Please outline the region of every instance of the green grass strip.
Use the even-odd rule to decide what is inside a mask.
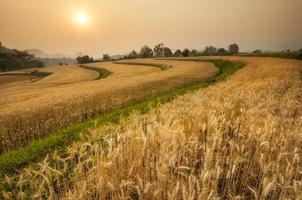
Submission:
[[[160,104],[163,104],[172,100],[178,96],[202,88],[206,87],[219,81],[223,80],[228,76],[232,74],[244,66],[242,63],[234,63],[229,61],[213,60],[207,60],[213,63],[219,68],[220,73],[216,76],[207,80],[207,81],[183,87],[157,97],[152,98],[143,102],[120,109],[117,110],[110,113],[101,115],[95,118],[82,123],[75,124],[68,128],[57,131],[41,139],[33,141],[27,145],[16,150],[9,151],[1,155],[0,156],[0,173],[10,173],[38,159],[54,150],[63,148],[80,138],[80,133],[88,132],[89,128],[94,128],[96,123],[98,126],[109,123],[118,123],[120,119],[128,116],[135,111],[138,111],[142,113],[146,113],[152,108]]]
[[[15,76],[17,75],[20,76],[18,75],[23,76],[30,76],[30,75],[34,76],[38,78],[43,78],[52,74],[51,72],[34,71],[33,71],[31,72],[14,72],[4,73],[0,73],[0,76],[9,76],[13,75]]]
[[[109,71],[103,68],[96,67],[92,66],[84,65],[79,65],[79,67],[91,70],[96,71],[100,74],[99,75],[95,80],[103,79],[111,75],[112,73]]]
[[[39,71],[34,71],[30,74],[39,78],[43,78],[48,76],[54,73],[50,72],[47,72]]]
[[[157,67],[161,69],[162,70],[166,70],[171,68],[172,66],[164,64],[146,63],[148,62],[143,63],[145,62],[139,62],[123,61],[124,62],[119,61],[117,62],[112,62],[115,64],[119,64],[134,65],[141,65],[146,66]]]
[[[238,56],[245,57],[273,57],[280,58],[295,59],[302,60],[302,52],[270,52],[268,53],[252,53],[248,54],[250,53],[244,54],[238,54]]]

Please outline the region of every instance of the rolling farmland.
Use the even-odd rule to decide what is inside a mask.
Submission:
[[[218,73],[218,69],[212,63],[188,62],[184,63],[179,61],[160,61],[144,60],[144,62],[164,64],[174,66],[169,69],[162,70],[158,67],[139,65],[134,65],[107,63],[99,63],[91,64],[91,66],[103,68],[113,73],[105,79],[95,80],[98,76],[97,72],[76,66],[52,67],[47,67],[44,71],[54,73],[37,82],[24,84],[23,82],[14,86],[5,88],[1,90],[0,113],[0,122],[1,152],[14,148],[22,146],[33,140],[44,136],[60,128],[64,128],[74,123],[90,119],[98,114],[107,112],[163,93],[186,85],[202,81]]]
[[[1,190],[3,198],[60,199],[270,199],[300,199],[302,187],[302,153],[301,148],[302,134],[302,84],[301,80],[302,66],[301,61],[273,58],[223,57],[224,60],[245,63],[245,67],[223,81],[202,89],[181,96],[163,105],[157,106],[145,113],[136,112],[117,123],[91,127],[88,133],[82,135],[81,139],[62,149],[49,154],[18,171],[3,177]],[[132,64],[97,63],[89,65],[96,67],[101,67],[112,72],[109,77],[95,81],[90,80],[57,87],[77,89],[82,95],[86,84],[94,91],[110,84],[112,95],[114,92],[113,87],[136,86],[130,94],[155,87],[166,91],[188,84],[184,81],[190,77],[191,84],[209,78],[218,72],[213,64],[201,61],[219,59],[218,57],[177,58],[161,60],[139,60],[131,61]],[[133,62],[172,66],[164,70],[160,67],[140,66]],[[138,90],[139,84],[145,84],[142,80],[149,80],[149,85]],[[124,70],[127,66],[132,75],[126,74]],[[171,85],[172,80],[182,81]],[[145,95],[154,95],[155,91]],[[161,85],[170,83],[165,88]],[[83,106],[87,104],[76,104]]]
[[[204,0],[166,1],[158,0],[140,1],[54,0],[50,1],[32,0],[28,1],[0,0],[0,200],[302,200],[302,0],[244,0]]]

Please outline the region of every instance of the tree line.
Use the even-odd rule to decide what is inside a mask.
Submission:
[[[189,50],[191,49],[186,48],[182,50],[178,49],[173,52],[170,48],[166,46],[162,43],[158,43],[160,44],[155,45],[153,49],[147,45],[142,46],[139,52],[133,50],[127,54],[122,56],[117,60],[142,58],[163,57],[183,57],[206,56],[227,56],[239,54],[240,50],[239,45],[235,43],[230,44],[227,48],[219,48],[212,46],[206,46],[202,51],[198,51],[195,49]],[[105,61],[116,60],[118,59],[114,59],[108,54],[103,54],[102,60],[95,60],[91,57],[87,56],[88,55],[78,57],[77,59],[78,63],[87,63]],[[263,53],[259,48],[251,53],[255,54],[259,54],[259,55]],[[297,56],[298,60],[302,58],[302,49],[295,52],[301,53]],[[285,51],[289,53],[289,50]]]
[[[196,49],[192,49],[192,50],[186,48],[182,50],[178,49],[173,52],[170,48],[166,46],[162,43],[158,43],[160,44],[155,45],[153,49],[147,45],[145,45],[141,48],[139,52],[137,52],[133,50],[129,53],[121,57],[120,59],[130,59],[141,58],[162,57],[174,57],[207,56],[228,55],[232,55],[240,53],[239,52],[239,48],[238,44],[234,43],[235,44],[230,44],[227,49],[223,48],[217,48],[213,46],[206,46],[204,50],[202,51],[197,51]],[[93,58],[86,55],[82,56],[77,57],[77,62],[80,63],[89,63],[94,62]],[[103,61],[107,61],[114,60],[108,55],[110,54],[105,54],[101,57]],[[100,60],[96,60],[96,62],[98,61]]]
[[[3,46],[2,45],[0,41],[0,71],[8,71],[26,68],[33,67],[44,67],[44,63],[40,60],[36,58],[35,57],[35,56],[25,51],[20,51],[15,49],[11,50]]]

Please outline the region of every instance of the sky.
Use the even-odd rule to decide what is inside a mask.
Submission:
[[[77,53],[88,54],[95,57],[101,57],[103,53],[116,54],[124,54],[134,49],[138,51],[145,43],[152,47],[156,44],[162,42],[173,50],[187,48],[200,50],[209,45],[226,48],[231,43],[238,43],[242,52],[258,49],[269,50],[302,49],[302,0],[0,0],[0,40],[2,44],[10,48],[23,49],[40,49],[48,53],[59,53],[73,55]]]

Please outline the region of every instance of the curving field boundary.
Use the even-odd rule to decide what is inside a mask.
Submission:
[[[106,78],[112,74],[113,73],[105,69],[99,67],[95,67],[87,65],[79,65],[79,67],[80,67],[91,70],[97,71],[99,74],[99,76],[95,79],[93,80],[97,80]]]
[[[13,149],[19,148],[26,145],[33,140],[40,139],[59,129],[65,128],[73,124],[88,120],[102,113],[107,113],[112,111],[141,101],[156,96],[163,94],[169,91],[206,80],[211,77],[215,76],[219,71],[214,65],[210,63],[170,61],[158,61],[150,59],[146,59],[141,62],[150,63],[150,65],[144,67],[136,65],[116,64],[110,62],[94,63],[89,65],[97,68],[101,68],[112,72],[112,74],[105,79],[95,80],[99,75],[96,71],[85,69],[79,67],[67,68],[52,68],[52,70],[64,70],[68,76],[64,77],[62,73],[49,76],[31,85],[31,88],[24,91],[12,94],[7,94],[0,99],[0,152],[4,152]],[[157,67],[151,66],[151,64],[169,65],[174,66],[168,70],[162,70]],[[85,77],[78,76],[78,72],[82,74],[84,69],[85,70]],[[91,77],[92,81],[83,81],[86,77]],[[5,91],[0,94],[5,95]],[[72,72],[75,74],[68,74]]]
[[[79,123],[66,129],[60,130],[40,140],[33,141],[28,145],[24,147],[17,150],[11,151],[0,155],[0,172],[8,172],[18,168],[44,155],[57,148],[61,149],[63,147],[67,148],[68,144],[72,143],[75,140],[79,139],[80,134],[87,131],[91,128],[104,124],[109,123],[114,123],[127,116],[134,111],[138,111],[143,113],[148,111],[151,108],[160,104],[165,103],[173,99],[178,96],[197,89],[209,86],[210,85],[225,78],[225,76],[232,74],[244,65],[240,63],[235,63],[224,61],[219,61],[211,60],[212,63],[219,68],[219,74],[212,78],[210,78],[205,81],[200,82],[196,84],[186,86],[169,92],[165,94],[148,100],[141,103],[126,107],[105,115],[99,115],[96,119],[89,120],[83,123]]]
[[[152,63],[148,63],[144,62],[141,60],[138,60],[134,61],[122,61],[112,62],[115,64],[119,64],[134,65],[148,66],[157,67],[161,69],[162,70],[166,70],[172,68],[173,66],[165,64]]]

